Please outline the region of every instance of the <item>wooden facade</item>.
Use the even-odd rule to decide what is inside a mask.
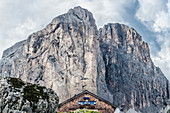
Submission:
[[[58,112],[67,112],[74,111],[78,109],[85,109],[97,111],[103,113],[114,113],[114,111],[116,108],[113,104],[92,93],[86,90],[84,91],[83,92],[78,94],[71,98],[60,104],[59,103],[59,107],[57,111]]]

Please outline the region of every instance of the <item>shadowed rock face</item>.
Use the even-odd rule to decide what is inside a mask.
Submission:
[[[85,89],[90,91],[113,103],[126,112],[130,108],[141,110],[141,111],[151,113],[157,111],[164,106],[164,102],[169,96],[169,82],[164,76],[159,68],[155,67],[150,57],[149,49],[147,43],[143,42],[140,35],[132,28],[119,24],[108,24],[99,30],[98,31],[92,14],[87,10],[80,7],[75,7],[74,9],[70,9],[67,13],[54,18],[50,24],[49,24],[42,30],[32,34],[24,41],[18,43],[5,51],[4,52],[3,57],[0,62],[0,76],[12,76],[20,78],[25,81],[38,84],[44,85],[49,88],[52,88],[58,95],[61,102],[71,97]]]
[[[169,97],[169,83],[159,68],[155,67],[150,57],[149,48],[147,43],[143,42],[140,35],[132,28],[130,28],[127,26],[119,24],[106,24],[103,28],[99,30],[100,34],[100,48],[103,54],[103,59],[105,63],[106,71],[105,76],[106,83],[109,90],[113,95],[113,103],[117,106],[123,110],[131,108],[136,108],[149,113],[158,111],[159,107],[163,107],[166,99]]]

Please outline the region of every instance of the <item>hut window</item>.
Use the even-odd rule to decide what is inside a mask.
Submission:
[[[86,105],[87,105],[87,102],[86,101],[82,102]]]
[[[80,101],[79,100],[78,105],[96,105],[96,101]]]
[[[92,101],[91,104],[92,105],[96,105],[96,101]]]
[[[83,97],[84,100],[89,100],[89,97]]]
[[[79,101],[79,105],[85,104],[83,102]]]
[[[96,105],[96,101],[94,101],[94,105]]]

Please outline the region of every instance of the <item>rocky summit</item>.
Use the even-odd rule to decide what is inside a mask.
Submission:
[[[43,29],[30,35],[26,40],[17,43],[13,46],[3,52],[2,58],[0,62],[0,76],[12,77],[16,77],[28,82],[42,85],[52,89],[57,93],[61,102],[85,90],[88,90],[109,101],[115,105],[122,111],[126,111],[131,108],[144,113],[156,113],[162,108],[166,106],[166,100],[169,99],[169,82],[158,67],[155,66],[151,59],[148,44],[142,40],[141,36],[132,28],[122,24],[117,23],[115,24],[110,23],[99,29],[97,27],[94,19],[92,13],[87,10],[80,7],[76,7],[71,9],[66,13],[55,18]]]

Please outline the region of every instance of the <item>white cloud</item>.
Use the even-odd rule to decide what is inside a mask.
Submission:
[[[167,11],[162,10],[161,12],[157,13],[155,18],[153,27],[156,33],[157,32],[163,32],[170,31],[170,0],[167,4]]]
[[[36,28],[37,25],[36,24],[34,21],[28,18],[27,18],[24,23],[21,24],[20,22],[19,24],[15,26],[15,28],[11,30],[12,35],[14,35],[15,37],[15,35],[19,37],[24,37],[27,32],[32,32],[32,30]]]
[[[160,23],[162,27],[164,23],[160,21],[160,19],[162,20],[165,16],[165,14],[164,13],[167,9],[166,5],[168,1],[166,0],[138,0],[139,6],[138,11],[137,9],[136,15],[137,19],[139,19],[150,31],[159,32],[161,31],[160,28],[159,24],[160,26]],[[164,17],[161,16],[163,16],[164,14]]]
[[[143,22],[149,22],[154,20],[155,16],[159,11],[164,10],[164,7],[163,6],[167,3],[163,0],[138,0],[139,4],[139,9],[138,9],[136,14],[137,18],[141,20]]]
[[[139,3],[139,7],[136,13],[136,17],[147,27],[148,27],[148,29],[154,32],[160,32],[169,30],[170,26],[170,22],[169,24],[170,18],[170,0],[169,1],[167,0],[139,0],[138,3]]]

